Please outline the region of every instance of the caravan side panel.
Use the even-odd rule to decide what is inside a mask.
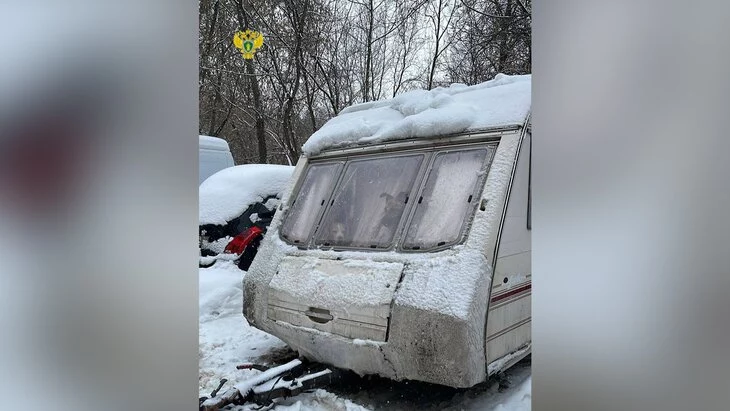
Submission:
[[[528,220],[530,157],[530,144],[531,134],[527,132],[523,140],[510,193],[498,248],[489,306],[486,339],[487,364],[489,364],[519,350],[531,341],[531,233]]]

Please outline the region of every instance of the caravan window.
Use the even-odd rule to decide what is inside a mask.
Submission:
[[[421,154],[415,155],[395,156],[349,161],[341,181],[334,195],[330,208],[325,216],[316,236],[315,243],[319,245],[345,247],[374,248],[387,248],[392,244],[394,236],[409,200],[415,180],[425,156]]]
[[[469,150],[449,151],[438,153],[435,158],[424,187],[417,201],[415,212],[405,237],[403,248],[411,250],[424,250],[453,244],[459,242],[467,217],[473,213],[479,194],[478,183],[486,172],[485,165],[489,152],[487,149],[467,149]]]
[[[313,227],[329,199],[332,188],[336,181],[342,167],[342,162],[336,163],[312,164],[309,168],[297,195],[295,202],[292,204],[287,217],[283,224],[281,231],[284,238],[294,243],[306,244]]]
[[[480,146],[436,147],[385,154],[355,155],[335,160],[310,163],[305,171],[294,200],[285,216],[280,232],[285,242],[302,247],[323,247],[386,250],[395,248],[406,251],[432,251],[458,244],[463,240],[465,229],[474,213],[488,167],[497,145],[490,144]]]

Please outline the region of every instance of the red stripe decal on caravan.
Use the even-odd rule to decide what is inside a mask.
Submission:
[[[490,301],[491,303],[495,303],[502,300],[515,295],[526,291],[531,290],[531,283],[528,283],[527,285],[521,286],[497,296],[493,297]]]

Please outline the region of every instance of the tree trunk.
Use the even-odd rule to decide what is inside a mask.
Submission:
[[[441,33],[440,34],[441,28],[442,2],[442,0],[439,0],[438,6],[436,12],[436,16],[433,18],[435,30],[435,50],[433,58],[431,63],[429,77],[427,85],[427,89],[431,91],[433,84],[433,80],[435,73],[437,62],[439,56],[440,48],[439,50],[440,45]]]
[[[258,80],[253,62],[253,60],[245,60],[246,72],[249,79],[250,89],[252,94],[255,112],[255,127],[258,149],[258,159],[259,163],[267,163],[267,152],[265,126],[260,88],[259,87]]]
[[[221,101],[221,89],[220,91],[222,76],[220,70],[217,76],[217,81],[214,87],[215,91],[215,95],[213,103],[212,108],[211,116],[207,133],[207,135],[214,136],[214,131],[216,128],[216,126],[218,107]]]
[[[307,108],[310,119],[311,128],[313,134],[317,130],[316,123],[316,117],[314,111],[314,90],[310,87],[307,73],[305,72],[304,78],[305,92],[307,104]]]
[[[217,22],[219,11],[219,1],[216,1],[213,7],[213,12],[207,34],[206,42],[201,57],[202,58],[210,56],[211,49],[213,44],[213,36]],[[199,77],[200,79],[199,84],[204,84],[206,79],[207,74],[207,70],[202,69],[202,63],[199,68]]]
[[[258,149],[258,159],[259,163],[267,163],[267,152],[265,126],[261,94],[254,64],[254,60],[245,60],[244,64],[250,90],[253,98],[253,102],[255,113],[255,127]],[[242,31],[248,28],[248,19],[244,11],[243,0],[241,0],[237,3],[238,19]]]
[[[363,86],[363,101],[365,102],[370,101],[369,91],[372,73],[372,42],[374,26],[374,16],[373,1],[369,0],[367,13],[368,20],[366,44],[365,80]]]

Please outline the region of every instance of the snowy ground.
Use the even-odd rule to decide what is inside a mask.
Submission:
[[[383,378],[350,376],[335,385],[277,402],[273,409],[279,411],[329,410],[348,411],[377,409],[400,410],[459,410],[470,409],[504,411],[526,411],[531,409],[531,371],[529,361],[524,361],[511,368],[505,375],[510,387],[501,391],[496,383],[482,384],[467,390],[458,390],[417,382],[394,382]],[[208,396],[222,378],[232,381],[239,381],[258,372],[236,370],[236,365],[249,362],[264,364],[280,364],[297,356],[284,343],[275,337],[249,326],[242,315],[242,298],[241,281],[245,272],[240,271],[232,262],[220,261],[213,267],[199,269],[199,368],[199,391],[201,396]],[[233,407],[232,410],[254,410],[258,406]],[[222,391],[231,386],[229,382]]]

